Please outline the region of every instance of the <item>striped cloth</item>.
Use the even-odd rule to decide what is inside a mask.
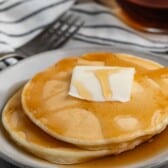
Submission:
[[[119,45],[124,47],[131,48],[132,47],[140,50],[144,50],[146,51],[159,53],[168,54],[168,35],[159,35],[139,32],[129,27],[118,18],[113,11],[110,10],[98,4],[94,3],[86,3],[88,4],[83,4],[75,5],[70,11],[78,15],[84,20],[85,20],[85,24],[83,27],[68,44],[68,46],[84,46],[92,44],[93,45],[104,45],[108,46],[113,45]]]
[[[85,25],[83,27],[65,46],[66,47],[98,45],[106,45],[104,46],[119,45],[125,47],[132,47],[140,50],[166,54],[168,53],[168,35],[154,35],[145,33],[141,33],[134,30],[123,23],[113,12],[99,4],[94,3],[86,3],[78,4],[74,5],[75,0],[10,0],[0,0],[0,53],[14,51],[14,49],[24,44],[33,38],[45,28],[45,26],[51,22],[62,13],[66,11],[71,7],[69,12],[74,13],[78,15],[85,21]],[[18,62],[20,58],[14,57],[0,62],[0,69],[3,69],[10,65]]]
[[[21,46],[34,37],[47,25],[51,22],[62,13],[66,11],[73,5],[74,1],[75,0],[21,0],[5,0],[0,2],[0,52],[12,51],[17,47]]]

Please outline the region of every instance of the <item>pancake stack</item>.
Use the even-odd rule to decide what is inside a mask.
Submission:
[[[138,145],[148,140],[155,135],[163,131],[166,127],[168,123],[168,69],[157,63],[152,61],[124,54],[100,53],[91,53],[78,57],[70,57],[62,60],[42,72],[37,74],[22,88],[11,97],[4,108],[2,115],[2,121],[6,130],[15,142],[26,150],[39,157],[51,162],[61,164],[74,164],[113,154],[117,154],[134,148]],[[108,66],[135,67],[136,72],[131,93],[131,100],[124,103],[116,101],[110,102],[95,102],[83,100],[72,97],[68,94],[71,78],[73,68],[78,65],[93,66],[97,65]]]

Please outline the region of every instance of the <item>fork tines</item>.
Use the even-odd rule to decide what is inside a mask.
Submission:
[[[81,19],[80,18],[76,16],[72,15],[74,14],[70,14],[64,13],[66,14],[61,15],[58,20],[54,25],[50,25],[43,35],[42,34],[41,40],[41,44],[42,42],[47,40],[47,45],[46,43],[42,49],[43,50],[48,50],[60,47],[67,41],[83,26],[84,22],[79,20]]]
[[[45,30],[43,31],[31,41],[26,44],[20,48],[17,49],[18,54],[19,53],[27,56],[35,54],[41,52],[53,49],[55,49],[62,46],[64,44],[83,26],[84,22],[78,17],[73,14],[69,14],[67,11],[66,13],[62,14],[59,18],[55,19],[52,23],[45,27]]]

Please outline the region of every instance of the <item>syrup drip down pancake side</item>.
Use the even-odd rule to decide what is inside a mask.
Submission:
[[[61,164],[70,164],[79,163],[97,158],[108,155],[113,154],[117,154],[127,150],[133,149],[136,146],[151,137],[148,136],[128,142],[113,145],[106,150],[96,151],[91,151],[85,150],[64,142],[62,142],[50,136],[44,132],[29,120],[29,118],[24,114],[21,103],[21,90],[20,90],[13,96],[10,99],[7,103],[3,111],[2,116],[2,121],[5,128],[11,137],[17,144],[21,146],[26,150],[30,152],[34,155],[38,156],[38,157],[51,162]]]
[[[167,76],[167,69],[157,63],[136,57],[121,54],[99,53],[89,54],[80,57],[68,58],[61,61],[49,68],[33,77],[25,86],[22,95],[22,102],[25,113],[32,121],[47,133],[58,139],[89,149],[100,149],[107,148],[108,145],[133,140],[139,137],[149,135],[151,136],[159,133],[164,130],[168,122],[168,101],[166,91],[168,89]],[[98,62],[105,66],[110,66],[131,67],[135,68],[136,72],[131,93],[131,100],[125,103],[123,103],[116,101],[111,102],[107,101],[103,102],[95,102],[77,99],[68,95],[69,87],[73,68],[77,65],[88,65],[93,64],[97,65]]]

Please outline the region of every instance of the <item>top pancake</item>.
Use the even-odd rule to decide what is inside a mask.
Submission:
[[[62,60],[56,64],[42,72],[34,76],[27,84],[24,88],[22,95],[22,102],[25,112],[31,120],[49,134],[64,141],[89,148],[89,147],[94,148],[94,146],[111,144],[112,143],[117,143],[132,140],[140,136],[157,134],[165,128],[168,122],[168,112],[167,107],[168,101],[166,91],[168,86],[167,79],[168,71],[167,73],[167,68],[161,68],[162,66],[154,62],[147,60],[129,56],[122,54],[96,53],[94,54],[88,54],[82,57],[75,57]],[[72,71],[75,66],[81,64],[98,64],[101,62],[106,66],[112,66],[135,67],[136,71],[134,82],[132,90],[131,100],[125,103],[117,102],[94,102],[77,99],[68,95],[68,93]]]

